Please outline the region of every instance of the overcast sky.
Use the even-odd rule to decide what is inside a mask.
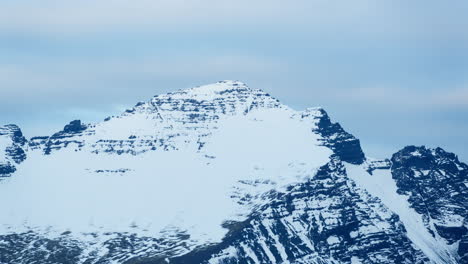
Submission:
[[[297,110],[322,105],[335,120],[360,139],[367,154],[378,158],[387,157],[407,144],[439,146],[458,154],[463,161],[468,162],[468,12],[468,0],[441,1],[425,0],[356,0],[352,1],[324,0],[238,0],[234,1],[216,0],[101,0],[61,1],[1,0],[0,8],[0,124],[17,123],[28,137],[54,133],[74,118],[93,123],[160,93],[228,79],[240,80],[255,88],[263,89]]]

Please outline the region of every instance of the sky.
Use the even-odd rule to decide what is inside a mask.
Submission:
[[[468,17],[468,1],[402,0],[356,0],[352,1],[324,0],[184,0],[103,0],[61,1],[1,0],[0,5],[0,124],[16,123],[27,137],[50,134],[59,130],[71,120],[80,119],[85,122],[96,122],[133,106],[136,102],[148,100],[157,94],[228,79],[239,80],[254,88],[263,89],[284,103],[298,110],[318,106],[324,107],[334,121],[338,121],[345,129],[359,138],[367,156],[385,158],[407,145],[439,146],[458,155],[462,161],[468,162]]]

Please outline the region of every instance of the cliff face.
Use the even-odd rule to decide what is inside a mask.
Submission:
[[[317,109],[316,117],[318,118],[317,128],[313,130],[324,138],[322,139],[324,146],[330,147],[341,160],[353,164],[362,164],[366,159],[360,145],[360,141],[352,135],[348,133],[343,129],[339,123],[332,123],[329,117],[326,112],[322,109]]]
[[[466,243],[468,227],[468,166],[460,161],[453,153],[449,153],[440,148],[430,149],[423,147],[408,146],[396,153],[392,157],[392,176],[395,181],[398,188],[398,193],[404,195],[408,196],[408,201],[411,207],[418,213],[422,215],[424,223],[428,231],[435,236],[439,236],[445,240],[450,245],[459,245],[457,250],[459,255],[466,261],[468,253]]]

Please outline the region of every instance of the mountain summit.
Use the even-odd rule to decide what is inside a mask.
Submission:
[[[261,90],[253,89],[239,81],[221,81],[216,83],[154,96],[148,101],[140,102],[120,115],[105,118],[103,122],[88,125],[76,119],[52,135],[26,139],[16,125],[0,126],[0,200],[4,202],[0,211],[0,263],[80,263],[84,264],[123,263],[321,263],[468,263],[468,167],[453,154],[440,149],[408,146],[387,159],[379,160],[366,157],[358,139],[332,120],[323,108],[311,108],[297,112]]]

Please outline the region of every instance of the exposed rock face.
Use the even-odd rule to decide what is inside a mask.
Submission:
[[[10,163],[6,163],[4,164],[0,164],[0,177],[6,177],[10,175],[17,170],[16,169],[13,165],[10,164]]]
[[[15,263],[65,264],[88,263],[139,263],[145,261],[145,259],[150,258],[152,264],[157,259],[164,262],[165,256],[170,255],[177,255],[179,248],[184,247],[184,242],[188,238],[183,233],[175,237],[171,240],[162,240],[150,237],[140,237],[134,234],[114,233],[108,234],[105,243],[95,243],[87,244],[70,237],[70,232],[64,232],[59,237],[49,238],[31,231],[31,232],[4,235],[0,236],[0,263],[4,264]],[[90,238],[98,236],[95,234],[87,234]]]
[[[330,147],[341,160],[348,162],[352,164],[362,164],[365,160],[365,156],[361,148],[359,139],[348,133],[343,129],[339,123],[332,123],[328,115],[322,108],[318,109],[319,114],[317,115],[318,121],[317,128],[313,131],[319,134],[323,137],[323,144],[328,147]]]
[[[8,177],[17,170],[16,169],[15,165],[23,162],[26,158],[26,154],[24,150],[27,141],[23,135],[19,127],[15,125],[11,124],[0,127],[0,179],[3,177]]]
[[[17,126],[9,125],[0,128],[0,179],[18,174],[0,183],[0,200],[13,200],[0,209],[0,264],[50,264],[73,263],[87,264],[136,263],[214,264],[249,263],[267,264],[280,263],[300,264],[377,263],[468,263],[467,206],[468,166],[458,160],[456,156],[439,148],[407,147],[397,153],[390,159],[377,160],[366,157],[358,139],[333,122],[323,108],[313,108],[300,112],[291,109],[261,90],[253,89],[238,81],[222,81],[217,83],[155,96],[147,102],[140,102],[120,115],[95,124],[84,124],[79,120],[72,121],[60,131],[50,136],[25,139]],[[419,215],[423,222],[419,228]]]
[[[4,235],[0,237],[2,243],[0,245],[0,263],[4,264],[11,263],[40,263],[49,264],[56,263],[71,264],[79,262],[79,254],[83,251],[76,242],[67,240],[66,237],[59,239],[53,240],[40,236],[38,236],[32,232]]]
[[[465,233],[462,237],[460,241],[459,246],[457,252],[460,257],[460,263],[468,263],[468,234]]]
[[[392,160],[392,175],[398,187],[398,193],[408,195],[408,200],[412,208],[422,215],[426,226],[429,231],[446,239],[449,244],[460,242],[458,252],[461,257],[468,253],[466,246],[466,242],[468,215],[468,166],[458,160],[455,154],[447,152],[440,148],[430,149],[423,147],[409,146],[393,155]]]
[[[73,120],[75,121],[71,121],[68,125],[65,126],[63,130],[63,134],[69,134],[78,133],[83,131],[86,129],[86,125],[82,124],[80,120]]]
[[[364,166],[368,169],[365,170],[371,175],[373,174],[373,171],[378,170],[386,170],[391,168],[392,164],[390,160],[389,159],[385,159],[383,160],[366,160],[366,165]]]
[[[49,137],[43,138],[45,137],[34,138],[32,145],[35,146],[39,145],[43,145],[44,150],[44,154],[48,155],[54,150],[58,150],[65,147],[65,148],[70,144],[77,144],[79,148],[83,146],[83,142],[72,138],[76,136],[81,136],[81,133],[85,131],[87,127],[86,125],[82,124],[80,120],[74,120],[65,126],[63,130],[56,133]]]

